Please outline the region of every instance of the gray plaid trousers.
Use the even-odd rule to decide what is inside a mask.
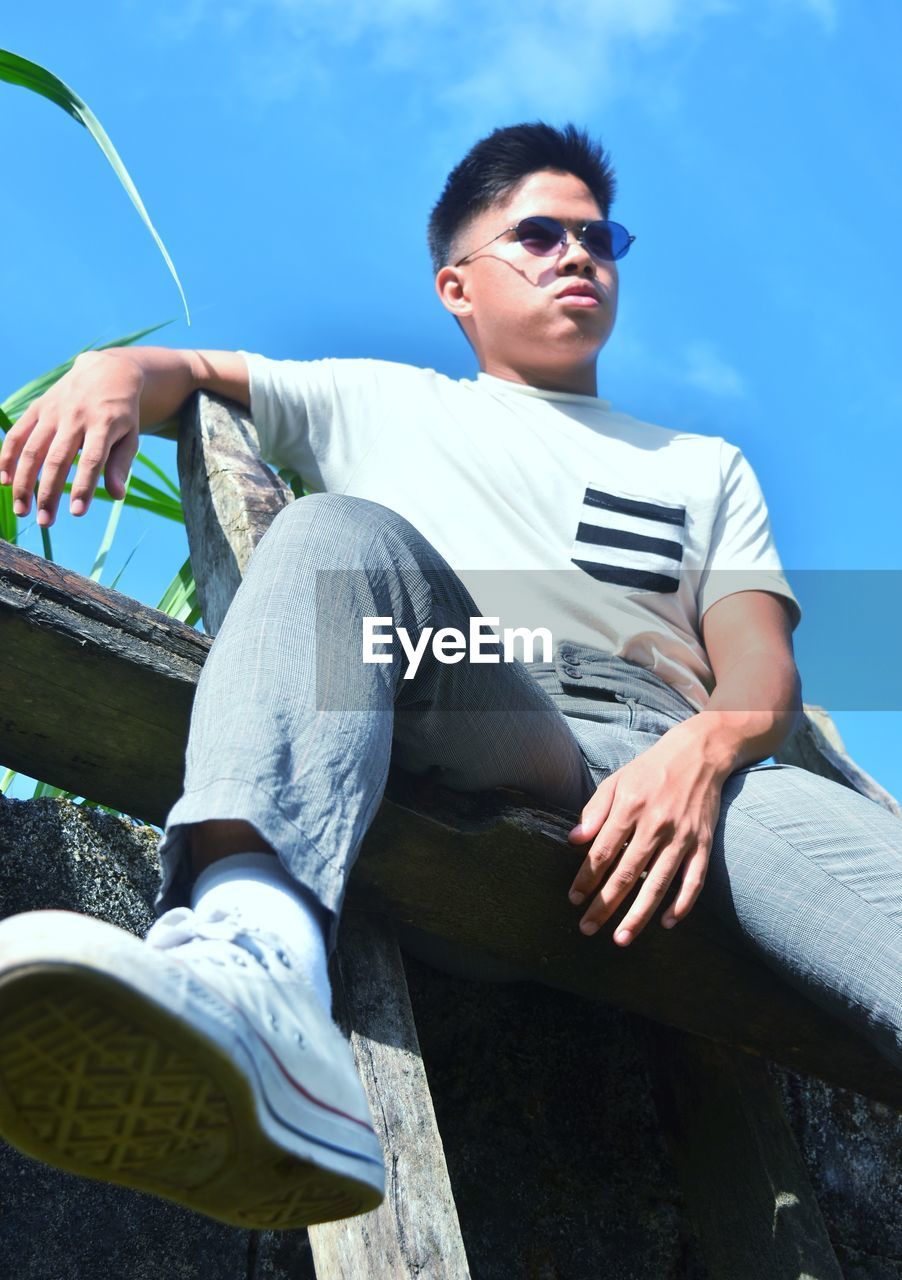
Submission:
[[[329,950],[333,950],[348,874],[383,795],[390,764],[417,774],[432,769],[443,785],[465,791],[512,787],[571,811],[575,819],[602,779],[646,749],[694,710],[674,689],[644,669],[596,650],[560,642],[551,662],[439,663],[427,651],[413,680],[402,679],[407,660],[395,639],[390,664],[362,662],[362,617],[389,617],[415,640],[424,626],[466,628],[479,611],[462,582],[428,541],[406,519],[378,503],[337,494],[315,494],[285,507],[260,542],[202,671],[192,711],[183,794],[170,812],[160,844],[163,878],[156,903],[158,913],[189,900],[189,824],[211,819],[244,819],[258,830],[296,881],[311,891],[330,913]],[[902,823],[874,801],[797,767],[767,763],[739,770],[726,781],[703,897],[785,979],[865,1035],[899,1066],[902,1061]]]

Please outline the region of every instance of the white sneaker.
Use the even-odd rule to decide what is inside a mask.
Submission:
[[[323,1008],[309,982],[273,935],[243,923],[238,915],[200,920],[189,908],[179,907],[161,916],[143,942],[118,927],[73,912],[44,910],[17,915],[0,922],[0,1134],[25,1154],[72,1172],[156,1194],[231,1225],[254,1229],[296,1228],[371,1211],[384,1197],[384,1164],[349,1044]]]

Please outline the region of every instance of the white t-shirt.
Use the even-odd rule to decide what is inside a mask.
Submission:
[[[715,601],[738,590],[765,590],[786,598],[795,627],[801,612],[780,566],[760,485],[740,450],[721,438],[665,429],[617,411],[598,397],[538,389],[479,372],[475,380],[455,380],[429,369],[370,359],[278,360],[243,351],[248,366],[252,415],[266,461],[298,471],[310,489],[369,498],[402,514],[431,542],[463,580],[483,616],[499,618],[498,628],[547,628],[555,645],[564,640],[592,646],[654,671],[699,710],[707,701],[715,680],[700,638],[700,619]],[[548,661],[549,655],[514,648],[516,656]]]

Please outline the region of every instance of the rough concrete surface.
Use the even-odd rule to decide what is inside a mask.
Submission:
[[[708,1280],[651,1104],[640,1037],[631,1016],[533,983],[490,983],[450,977],[408,956],[410,992],[474,1280]],[[3,1274],[35,1280],[315,1280],[307,1233],[252,1233],[229,1228],[149,1196],[78,1179],[39,1164],[0,1144],[0,1256]],[[91,913],[142,935],[150,925],[157,882],[156,830],[59,800],[9,801],[0,797],[0,916],[47,906]],[[783,1098],[847,1280],[902,1280],[902,1229],[898,1153],[902,1145],[902,1116],[862,1098],[778,1069]]]

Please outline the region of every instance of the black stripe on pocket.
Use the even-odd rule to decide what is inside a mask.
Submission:
[[[675,593],[679,588],[679,579],[668,575],[632,568],[610,565],[572,558],[572,563],[599,581],[645,590],[663,593]]]
[[[608,528],[580,522],[576,536],[577,541],[589,544],[609,546],[658,554],[672,559],[678,562],[682,560],[683,546],[678,542],[654,537],[625,530]]]
[[[588,487],[583,502],[588,506],[602,508],[623,514],[655,520],[681,527],[685,525],[685,507],[672,507],[628,498]]]

